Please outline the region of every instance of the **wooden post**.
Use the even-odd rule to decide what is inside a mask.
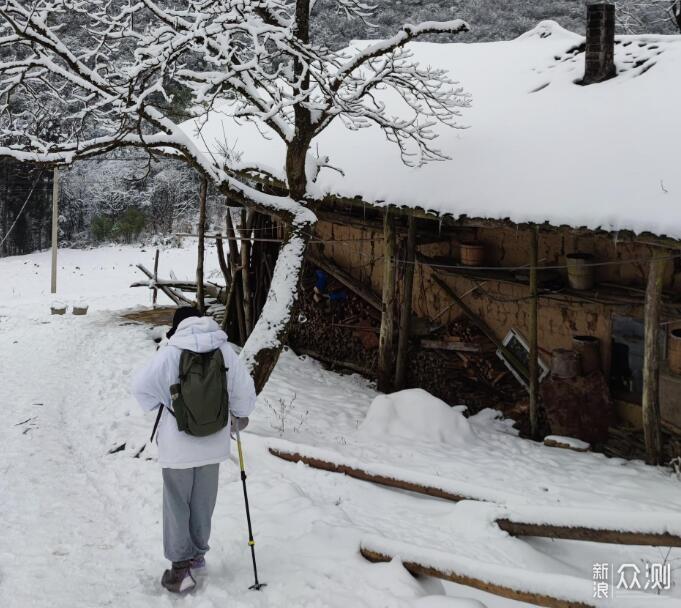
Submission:
[[[253,328],[252,305],[250,278],[250,240],[251,232],[254,216],[253,210],[243,210],[242,215],[241,244],[240,252],[241,254],[241,269],[242,287],[244,316],[246,332],[249,336]]]
[[[244,317],[243,305],[243,299],[241,295],[241,285],[238,253],[236,243],[236,235],[231,215],[230,209],[228,207],[226,217],[226,224],[229,250],[228,255],[235,290],[234,294],[240,342],[241,346],[246,342],[247,335]]]
[[[408,227],[403,285],[403,297],[401,305],[395,381],[396,389],[401,390],[405,387],[406,365],[408,352],[410,324],[411,322],[413,287],[415,266],[416,224],[414,216],[410,215],[408,219]]]
[[[396,248],[395,229],[395,220],[393,215],[387,207],[384,216],[384,263],[383,274],[382,309],[379,342],[378,365],[378,390],[385,392],[390,392],[392,388],[394,329],[395,272],[395,252]]]
[[[153,277],[155,283],[158,279],[159,251],[157,247],[155,254]],[[157,299],[158,289],[155,285],[153,289],[152,300],[152,306],[156,307]]]
[[[528,370],[530,432],[532,438],[538,439],[538,288],[537,275],[538,253],[538,226],[532,226],[530,230],[530,278],[529,323],[529,347]]]
[[[58,240],[58,220],[59,214],[58,210],[59,192],[59,169],[55,165],[53,176],[52,209],[52,227],[51,262],[51,293],[56,293],[57,289],[57,262]]]
[[[661,300],[666,259],[663,253],[655,253],[650,263],[645,300],[644,323],[644,352],[642,412],[644,434],[646,449],[646,463],[653,465],[661,464],[662,456],[662,445],[660,425],[659,388],[659,329]]]
[[[207,178],[203,177],[200,184],[199,201],[198,249],[197,275],[197,305],[198,309],[201,313],[205,313],[204,288],[204,276],[203,272],[205,249],[205,230],[206,216]]]

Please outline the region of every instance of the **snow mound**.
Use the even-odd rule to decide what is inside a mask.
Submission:
[[[373,401],[359,430],[360,435],[385,438],[398,437],[404,439],[451,444],[460,444],[474,440],[475,435],[468,420],[464,416],[465,406],[451,407],[441,400],[421,389],[409,389],[390,394],[377,396]]]

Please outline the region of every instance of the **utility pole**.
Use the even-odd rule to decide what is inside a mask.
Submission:
[[[51,272],[51,293],[55,294],[57,290],[57,261],[58,239],[58,221],[59,213],[58,209],[59,195],[59,170],[56,165],[54,168],[53,181],[52,204],[52,224],[51,251],[52,255]]]

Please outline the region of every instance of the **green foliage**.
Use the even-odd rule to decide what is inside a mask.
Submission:
[[[91,230],[93,239],[97,242],[100,242],[110,240],[112,235],[112,230],[114,223],[112,219],[106,216],[100,215],[93,217],[91,221]]]
[[[140,210],[134,207],[129,207],[115,218],[104,215],[97,215],[92,218],[91,223],[91,230],[93,239],[97,242],[112,240],[123,241],[129,243],[140,235],[146,224],[146,217]]]
[[[145,226],[146,220],[145,216],[138,208],[130,207],[124,211],[122,215],[117,218],[112,227],[111,234],[114,239],[121,240],[129,243],[141,233]]]

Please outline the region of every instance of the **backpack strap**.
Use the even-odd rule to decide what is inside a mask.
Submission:
[[[153,428],[152,433],[150,437],[150,442],[152,443],[158,427],[163,411],[165,407],[164,404],[160,404],[159,409]],[[166,408],[169,413],[175,417],[175,413],[169,408]]]

